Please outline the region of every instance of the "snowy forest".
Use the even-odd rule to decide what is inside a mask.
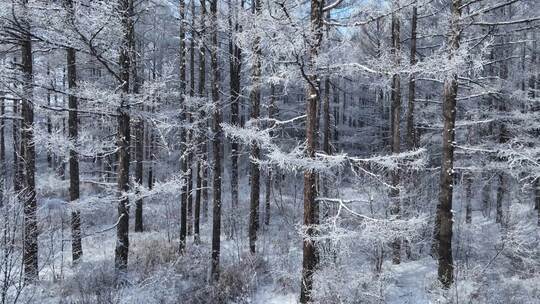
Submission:
[[[540,23],[540,0],[0,0],[0,303],[74,303],[187,303],[276,304],[303,303],[442,303],[540,303]]]

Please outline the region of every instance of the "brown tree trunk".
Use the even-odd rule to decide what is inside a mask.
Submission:
[[[16,196],[19,196],[19,193],[23,186],[22,184],[23,172],[22,173],[23,168],[21,162],[22,154],[21,156],[20,135],[20,122],[15,118],[12,122],[13,151],[13,188]],[[12,100],[12,106],[13,116],[16,117],[20,112],[19,108],[20,100]]]
[[[447,76],[444,83],[443,100],[443,117],[444,123],[443,127],[442,158],[440,181],[439,203],[437,213],[436,225],[439,226],[434,230],[438,232],[438,279],[447,289],[453,282],[452,232],[453,224],[452,204],[453,194],[453,171],[455,130],[456,108],[456,99],[458,91],[458,76],[456,72],[452,72],[452,74]],[[453,0],[451,7],[450,36],[448,42],[448,54],[450,60],[459,49],[461,28],[460,22],[461,10],[461,0]]]
[[[260,192],[260,169],[257,160],[260,159],[260,147],[256,142],[252,142],[251,147],[251,151],[250,176],[251,180],[250,184],[251,188],[250,197],[249,239],[250,251],[253,255],[256,251],[257,232],[259,228],[259,214]],[[254,52],[252,71],[252,89],[250,93],[251,109],[251,113],[250,118],[255,121],[259,119],[260,113],[261,85],[261,60],[260,37],[256,36],[252,47]],[[261,0],[254,0],[252,8],[253,12],[257,17],[260,17],[261,11]]]
[[[316,128],[317,124],[317,105],[320,95],[320,83],[314,67],[315,62],[318,55],[323,33],[323,13],[324,1],[318,0],[311,0],[310,22],[312,39],[309,47],[308,54],[309,58],[307,76],[306,122],[306,158],[314,158],[317,145],[317,132]],[[308,303],[312,301],[313,276],[317,266],[319,258],[315,242],[311,238],[315,236],[316,232],[313,226],[318,224],[318,202],[316,201],[317,193],[316,183],[317,181],[317,172],[307,168],[304,172],[304,225],[307,230],[303,240],[303,252],[302,275],[300,299],[300,303]]]
[[[68,116],[68,131],[69,139],[73,142],[73,146],[77,147],[78,135],[78,115],[77,111],[78,103],[75,93],[77,81],[76,51],[72,48],[67,48],[67,73],[69,93],[68,102],[68,106],[70,110]],[[69,154],[69,166],[70,188],[69,187],[70,202],[77,203],[80,195],[79,186],[79,163],[78,152],[74,149],[70,149]],[[72,242],[72,258],[74,263],[78,262],[83,253],[82,249],[81,232],[81,220],[80,211],[75,208],[71,216]],[[66,0],[65,4],[67,9],[70,23],[74,23],[73,0]]]
[[[133,0],[119,0],[119,7],[121,14],[121,19],[123,35],[119,58],[122,95],[118,112],[118,136],[117,140],[118,158],[118,174],[117,178],[118,190],[118,210],[117,239],[115,253],[115,269],[118,271],[124,271],[127,267],[128,263],[129,241],[129,200],[127,196],[127,191],[129,190],[130,138],[130,108],[128,96],[130,89],[130,84],[131,64],[133,57],[132,43],[133,35]]]
[[[211,17],[210,28],[212,29],[211,36],[211,52],[212,86],[212,100],[215,106],[213,114],[212,136],[213,160],[213,215],[212,238],[211,269],[211,281],[219,281],[219,275],[220,248],[221,226],[221,164],[222,133],[221,122],[221,105],[219,93],[219,82],[220,78],[218,56],[217,18],[218,10],[218,0],[211,0],[210,5],[210,13]]]
[[[400,153],[400,123],[401,101],[401,96],[400,75],[396,74],[392,77],[391,100],[392,98],[391,111],[391,117],[392,137],[391,150],[394,155]],[[400,217],[400,193],[399,189],[400,183],[400,169],[396,169],[391,171],[391,182],[393,187],[390,192],[390,196],[392,203],[391,210],[391,214],[397,217]],[[400,21],[395,12],[392,16],[392,53],[393,53],[396,66],[399,66],[400,62]],[[401,240],[397,239],[392,242],[393,254],[392,260],[394,264],[400,264]],[[394,1],[392,10],[397,8],[398,4]]]

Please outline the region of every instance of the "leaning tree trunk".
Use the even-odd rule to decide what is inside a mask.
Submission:
[[[311,41],[308,52],[309,60],[306,80],[308,83],[307,88],[306,111],[306,158],[314,159],[317,146],[317,104],[320,94],[320,82],[314,65],[319,52],[319,48],[322,41],[323,27],[323,13],[324,1],[318,0],[311,0],[311,7],[310,17],[311,29]],[[318,225],[318,202],[316,201],[317,191],[316,186],[317,178],[317,174],[314,170],[307,168],[304,172],[304,219],[303,223],[306,230],[306,234],[303,238],[303,254],[302,275],[300,299],[300,303],[307,303],[312,301],[313,276],[319,260],[316,245],[312,238],[314,237],[316,233],[314,225]]]
[[[222,131],[221,124],[221,106],[219,92],[219,80],[220,76],[219,72],[218,51],[217,22],[217,16],[218,12],[217,8],[218,0],[212,0],[210,3],[210,11],[211,17],[210,28],[212,29],[211,36],[211,58],[212,80],[212,100],[214,105],[213,114],[212,134],[213,160],[213,213],[211,267],[211,279],[214,283],[219,280],[220,246],[221,228],[221,166]]]
[[[23,266],[25,282],[34,281],[38,279],[38,238],[37,215],[37,206],[35,184],[35,153],[33,124],[34,122],[33,97],[33,67],[32,44],[31,37],[29,32],[30,28],[29,21],[24,18],[20,23],[23,31],[20,38],[21,52],[21,65],[23,77],[23,94],[21,112],[22,117],[21,136],[21,150],[22,156],[20,166],[24,166],[23,181],[23,186],[20,198],[24,206],[23,210],[24,216]],[[22,7],[23,11],[27,10],[27,0],[22,0]]]
[[[253,255],[256,251],[257,232],[259,228],[259,214],[260,192],[260,170],[258,162],[257,162],[260,157],[260,146],[255,142],[251,142],[251,151],[250,176],[251,180],[250,205],[249,230],[249,243],[250,251]],[[251,109],[251,118],[254,122],[259,119],[260,113],[261,85],[261,60],[260,37],[256,36],[254,39],[253,50],[252,82],[252,89],[250,93]],[[261,13],[261,0],[255,0],[253,3],[253,11],[257,18],[259,18]]]
[[[391,121],[392,135],[391,150],[394,155],[400,153],[400,123],[401,101],[401,96],[400,75],[396,73],[392,76],[391,101]],[[400,183],[400,170],[396,168],[391,173],[391,178],[392,188],[390,192],[390,197],[392,201],[391,214],[397,217],[400,217],[400,193],[399,189]],[[399,66],[400,62],[400,21],[396,11],[392,16],[392,53],[394,57],[395,66]],[[392,242],[393,255],[392,260],[394,264],[400,264],[401,240],[397,239]],[[393,1],[393,10],[398,8],[396,1]]]
[[[440,184],[439,203],[437,213],[436,226],[435,230],[438,236],[438,278],[445,288],[449,288],[453,281],[452,233],[453,224],[452,203],[454,149],[455,131],[456,107],[456,99],[458,91],[458,78],[457,71],[453,70],[446,78],[444,82],[443,101],[443,114],[444,126],[443,124],[442,160],[440,178]],[[454,57],[459,48],[461,28],[460,22],[461,12],[461,0],[453,0],[451,8],[450,35],[448,43],[448,56],[450,60]]]
[[[123,35],[119,61],[120,63],[121,90],[121,103],[118,109],[118,127],[117,144],[118,154],[118,175],[117,180],[118,194],[118,210],[117,239],[115,253],[115,269],[118,271],[123,271],[127,268],[129,247],[129,200],[127,194],[129,187],[129,171],[130,155],[129,151],[130,143],[130,108],[128,96],[130,87],[131,62],[133,57],[132,43],[133,33],[133,0],[119,0]]]

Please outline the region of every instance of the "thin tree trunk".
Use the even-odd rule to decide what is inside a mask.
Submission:
[[[6,170],[5,137],[5,121],[4,117],[5,113],[5,101],[3,96],[0,96],[0,154],[0,209],[4,204],[4,194],[6,178]]]
[[[452,74],[447,76],[444,83],[443,100],[443,116],[444,124],[443,129],[442,158],[440,184],[439,203],[436,222],[439,226],[434,230],[438,231],[438,257],[439,261],[438,266],[438,278],[445,288],[449,288],[453,281],[452,233],[453,223],[452,205],[453,193],[453,173],[455,129],[456,109],[456,99],[458,91],[458,77],[457,72],[452,72]],[[461,0],[453,0],[451,7],[450,36],[448,42],[448,56],[450,60],[454,57],[459,48],[461,28],[460,22],[461,10]]]
[[[121,86],[122,92],[121,103],[118,109],[118,136],[117,140],[118,158],[118,174],[117,178],[118,190],[118,212],[117,239],[115,253],[115,269],[118,271],[124,271],[127,267],[128,263],[129,241],[129,200],[127,194],[129,189],[130,139],[130,108],[127,96],[130,90],[130,84],[131,62],[133,58],[132,42],[133,36],[133,0],[119,0],[123,37],[122,45],[120,51],[120,75],[122,83]]]
[[[19,121],[15,118],[12,122],[13,151],[13,188],[16,196],[19,196],[19,193],[22,188],[23,168],[21,162],[22,157],[20,147],[20,128]],[[16,117],[19,113],[19,108],[20,100],[12,100],[12,106],[13,116]]]
[[[250,251],[253,255],[256,251],[257,232],[259,228],[259,214],[260,192],[260,169],[257,160],[260,159],[260,146],[255,142],[251,142],[251,151],[250,176],[251,180],[250,184],[251,188],[250,197],[249,239]],[[251,119],[255,121],[259,119],[260,113],[261,85],[261,60],[260,37],[256,36],[252,47],[254,52],[252,71],[252,89],[250,93],[251,109]],[[252,9],[257,18],[260,17],[261,11],[261,4],[260,0],[254,0]]]
[[[307,88],[306,111],[306,157],[314,159],[317,146],[317,132],[316,128],[317,124],[317,103],[319,99],[320,89],[319,77],[314,69],[314,65],[319,52],[319,48],[322,41],[323,29],[323,13],[324,1],[312,0],[311,3],[310,21],[312,40],[308,50],[309,62],[309,69],[306,81],[308,82]],[[307,168],[304,172],[304,226],[306,230],[306,234],[303,238],[303,255],[300,303],[308,303],[312,301],[313,276],[317,266],[319,258],[315,242],[311,239],[317,234],[313,226],[318,224],[318,202],[316,201],[317,193],[316,183],[317,181],[317,173],[313,170]]]
[[[76,51],[72,48],[67,48],[67,73],[69,93],[68,102],[68,106],[70,110],[68,116],[68,131],[69,139],[73,142],[73,146],[77,147],[78,135],[78,112],[77,114],[78,102],[75,93],[77,81]],[[69,190],[70,202],[77,203],[80,195],[79,186],[79,163],[78,152],[74,149],[70,149],[69,154],[69,166],[70,186]],[[74,263],[78,262],[83,255],[81,236],[81,218],[80,211],[75,208],[71,215],[72,243],[72,258]],[[74,24],[74,19],[73,4],[72,0],[66,0],[66,9],[68,10],[69,22]]]
[[[266,183],[265,207],[265,225],[270,225],[271,205],[272,186],[273,184],[273,175],[272,168],[269,168]],[[275,85],[271,83],[271,90],[270,103],[268,107],[268,117],[271,121],[276,115],[277,108],[276,105],[276,98],[275,96],[276,92]],[[272,137],[273,133],[271,130],[269,136]]]
[[[211,281],[215,282],[219,280],[220,245],[221,229],[221,152],[222,141],[221,138],[222,134],[221,121],[221,106],[219,92],[219,82],[220,78],[218,56],[217,18],[218,10],[218,0],[211,0],[210,5],[210,11],[211,17],[210,28],[212,29],[211,36],[211,58],[212,80],[212,100],[215,107],[213,111],[212,139],[213,153],[213,215],[212,238],[211,269]]]
[[[392,83],[391,96],[392,102],[391,109],[392,143],[391,150],[394,155],[400,153],[400,123],[401,101],[401,97],[400,74],[394,74],[392,78]],[[400,183],[400,169],[394,169],[391,173],[391,178],[393,187],[390,192],[390,196],[392,201],[391,214],[397,217],[400,217],[400,193],[399,189]],[[400,21],[395,12],[392,16],[392,53],[393,53],[396,66],[399,66],[400,62]],[[392,242],[393,254],[392,260],[394,264],[400,264],[401,240],[397,239]],[[394,1],[393,9],[398,8],[398,3]]]

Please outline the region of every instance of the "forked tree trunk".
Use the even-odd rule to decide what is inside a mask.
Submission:
[[[249,243],[250,251],[253,255],[256,251],[257,232],[259,228],[259,214],[260,192],[260,169],[257,160],[260,159],[260,146],[255,142],[251,142],[251,151],[250,176],[251,180],[250,205],[249,230]],[[252,47],[254,55],[253,57],[252,74],[252,89],[250,93],[251,109],[250,117],[253,121],[259,119],[260,113],[261,85],[261,60],[260,37],[256,36]],[[261,0],[255,0],[253,3],[253,12],[259,19],[261,12]]]
[[[218,0],[211,0],[210,5],[210,13],[211,17],[210,28],[212,29],[211,36],[211,60],[212,80],[211,84],[212,100],[215,107],[213,111],[212,137],[213,157],[213,212],[211,266],[211,281],[215,282],[219,280],[220,245],[221,229],[221,188],[222,184],[221,177],[221,150],[222,146],[221,109],[221,105],[219,93],[219,82],[220,78],[218,56],[218,42],[217,29],[218,25],[217,21],[218,7]]]
[[[453,173],[456,108],[456,101],[458,90],[458,78],[457,71],[453,71],[446,78],[444,82],[443,101],[443,109],[442,160],[440,178],[440,184],[439,203],[437,213],[436,225],[440,225],[434,229],[438,232],[438,278],[445,288],[449,288],[453,281],[452,233],[453,225],[452,203],[453,195]],[[450,34],[448,42],[448,56],[450,60],[454,57],[459,48],[460,43],[461,25],[461,0],[453,0],[451,7]]]

